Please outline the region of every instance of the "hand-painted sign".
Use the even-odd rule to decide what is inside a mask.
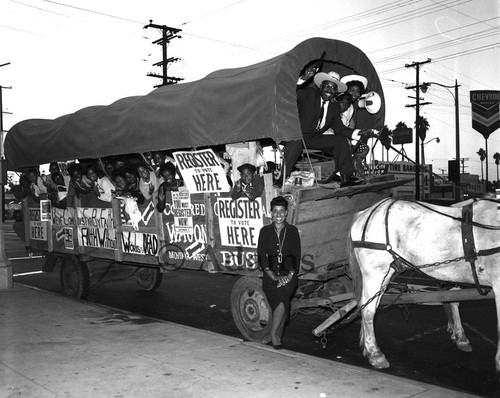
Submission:
[[[38,240],[47,241],[47,222],[41,221],[41,208],[29,208],[29,223],[30,239],[34,240]]]
[[[113,218],[112,209],[108,208],[77,208],[78,241],[80,246],[101,248],[115,250],[117,249],[116,234],[115,224]]]
[[[134,232],[127,232],[123,231],[121,238],[122,248],[125,253],[137,254],[142,255],[148,255],[157,256],[159,249],[159,243],[158,236],[155,234]]]
[[[500,91],[488,90],[478,90],[474,91],[470,91],[470,101],[472,105],[472,127],[483,135],[485,139],[488,139],[490,134],[500,127]]]
[[[223,168],[218,158],[211,149],[186,152],[177,152],[173,153],[176,164],[183,178],[185,185],[190,193],[230,192],[230,188]]]
[[[54,207],[52,209],[52,224],[55,226],[71,226],[75,225],[75,209],[71,208],[62,209]]]
[[[62,239],[64,243],[64,247],[67,249],[74,250],[73,229],[74,228],[68,227],[63,227],[57,231],[55,232],[56,241],[61,241]]]

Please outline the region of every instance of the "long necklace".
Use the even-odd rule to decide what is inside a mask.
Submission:
[[[283,240],[280,240],[280,233],[275,226],[276,235],[277,233],[278,243],[278,256],[277,258],[278,264],[282,264],[283,260],[283,258],[282,251],[286,236],[286,228],[284,229],[284,233]]]

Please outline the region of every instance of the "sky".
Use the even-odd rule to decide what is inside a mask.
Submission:
[[[53,119],[91,105],[106,105],[124,97],[148,94],[160,80],[147,76],[148,72],[162,73],[153,64],[161,60],[161,47],[150,43],[160,37],[158,29],[143,29],[149,22],[181,29],[181,38],[172,40],[168,48],[168,56],[182,59],[169,67],[169,75],[183,78],[187,82],[199,79],[216,70],[251,65],[285,52],[304,40],[313,37],[323,37],[347,41],[362,50],[374,64],[382,83],[386,100],[386,125],[392,130],[400,120],[413,128],[415,121],[415,108],[405,106],[415,103],[415,91],[405,88],[416,83],[416,68],[404,66],[432,59],[420,67],[420,82],[434,82],[450,86],[459,85],[460,155],[465,158],[463,171],[481,176],[481,163],[476,151],[486,147],[484,137],[472,128],[470,90],[500,90],[500,0],[359,0],[355,1],[323,0],[298,1],[294,0],[185,0],[181,1],[159,0],[0,0],[0,65],[10,63],[0,67],[0,85],[13,88],[2,90],[4,130],[25,119],[38,118]],[[420,113],[430,124],[425,146],[425,157],[437,173],[447,173],[448,160],[455,158],[455,91],[433,85],[421,98],[430,104],[420,107]],[[495,180],[497,171],[492,155],[500,150],[500,129],[488,139],[489,180]],[[414,144],[405,145],[405,151],[414,159]],[[375,151],[376,158],[381,159],[381,149]],[[389,153],[389,159],[393,160],[397,153]]]

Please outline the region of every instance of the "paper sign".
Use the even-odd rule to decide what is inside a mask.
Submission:
[[[176,164],[183,178],[185,185],[190,193],[201,193],[224,192],[229,192],[230,188],[223,168],[220,163],[219,159],[211,149],[186,152],[177,152],[173,153]]]

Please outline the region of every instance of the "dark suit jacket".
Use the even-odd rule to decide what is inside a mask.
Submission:
[[[319,89],[310,86],[305,88],[299,88],[297,91],[297,102],[301,127],[305,140],[309,134],[322,134],[330,128],[332,128],[335,134],[351,138],[352,134],[354,130],[344,125],[341,119],[341,110],[340,106],[335,100],[331,100],[328,105],[328,109],[325,124],[321,129],[317,130],[316,129],[321,113],[321,94]]]

